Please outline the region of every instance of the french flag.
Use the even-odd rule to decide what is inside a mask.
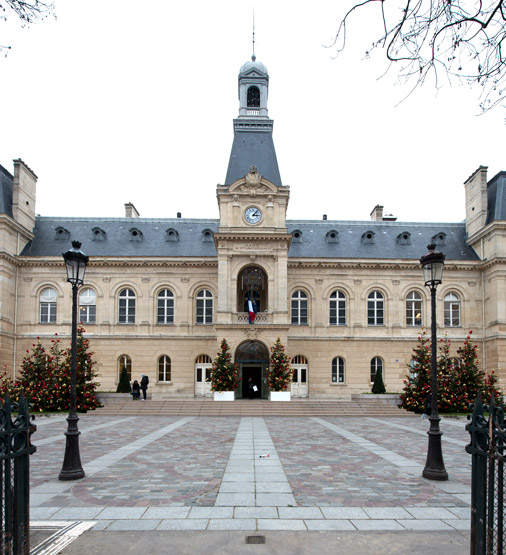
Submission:
[[[251,299],[249,292],[248,295],[248,305],[249,321],[250,325],[254,322],[256,313],[256,308],[254,304]]]

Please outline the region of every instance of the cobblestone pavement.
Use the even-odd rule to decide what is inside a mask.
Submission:
[[[59,482],[58,477],[63,459],[66,422],[62,417],[39,417],[33,441],[38,450],[31,458],[31,518],[35,527],[50,521],[65,531],[72,523],[86,521],[93,530],[247,530],[356,530],[404,531],[409,530],[468,531],[470,514],[470,457],[464,449],[468,439],[464,419],[442,419],[443,453],[449,477],[447,482],[428,481],[421,476],[427,450],[428,421],[412,418],[213,417],[111,417],[90,413],[80,417],[80,449],[85,478],[72,482]]]

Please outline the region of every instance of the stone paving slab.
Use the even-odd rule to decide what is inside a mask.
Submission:
[[[443,442],[444,459],[450,478],[449,482],[431,482],[421,476],[427,448],[427,422],[416,419],[395,418],[385,434],[384,418],[340,418],[160,417],[154,416],[132,417],[118,427],[118,418],[91,414],[81,416],[81,456],[85,469],[92,469],[83,479],[72,482],[58,482],[58,472],[62,462],[64,445],[64,420],[45,421],[38,450],[31,459],[31,519],[57,521],[94,520],[94,530],[171,531],[201,530],[288,531],[383,531],[394,530],[427,531],[448,530],[468,532],[470,515],[470,457],[463,450],[468,434],[460,423],[448,425],[444,432],[452,441]],[[32,440],[37,445],[38,430]],[[270,458],[258,458],[268,452]]]

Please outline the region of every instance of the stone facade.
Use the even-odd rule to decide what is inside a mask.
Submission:
[[[279,336],[298,371],[293,393],[311,397],[350,398],[351,394],[370,391],[372,363],[381,365],[387,391],[400,391],[421,326],[430,327],[430,292],[424,287],[419,258],[426,253],[426,245],[434,241],[447,256],[442,284],[437,291],[438,335],[446,332],[456,350],[471,329],[485,368],[498,370],[502,385],[506,384],[506,219],[495,207],[506,182],[505,171],[487,182],[486,168],[481,167],[465,182],[466,224],[404,224],[375,207],[368,222],[286,221],[286,213],[291,191],[281,183],[272,141],[272,121],[267,118],[267,74],[265,66],[253,60],[244,65],[239,76],[240,111],[226,183],[217,187],[219,220],[156,219],[140,218],[133,205],[126,205],[126,216],[115,220],[35,217],[35,175],[20,159],[15,161],[13,175],[0,166],[4,203],[0,208],[0,362],[13,374],[37,337],[48,344],[56,332],[65,342],[70,339],[71,293],[61,255],[77,239],[90,260],[81,293],[89,288],[95,301],[82,301],[84,325],[95,355],[102,390],[115,390],[121,365],[128,359],[132,379],[147,373],[153,397],[208,395],[205,379],[223,336],[227,339],[244,380],[252,375],[266,398],[269,393],[264,382],[269,348]],[[248,294],[260,304],[255,321],[250,325],[247,310]],[[247,93],[258,77],[261,110],[255,107],[256,97]],[[45,297],[49,288],[56,298]]]

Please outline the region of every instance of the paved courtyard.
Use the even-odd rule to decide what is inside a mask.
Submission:
[[[90,413],[82,416],[79,423],[81,458],[86,475],[84,479],[72,482],[59,482],[58,477],[64,453],[66,421],[62,416],[37,418],[37,431],[32,440],[38,450],[31,458],[31,519],[34,530],[52,525],[70,540],[85,530],[110,532],[111,539],[119,531],[242,531],[260,535],[268,531],[338,531],[358,534],[365,531],[390,532],[459,532],[464,539],[468,537],[470,514],[470,456],[464,452],[469,436],[465,429],[466,419],[442,419],[443,451],[449,482],[426,481],[421,475],[426,456],[428,421],[417,418],[255,417],[169,417],[147,416],[113,417]]]

